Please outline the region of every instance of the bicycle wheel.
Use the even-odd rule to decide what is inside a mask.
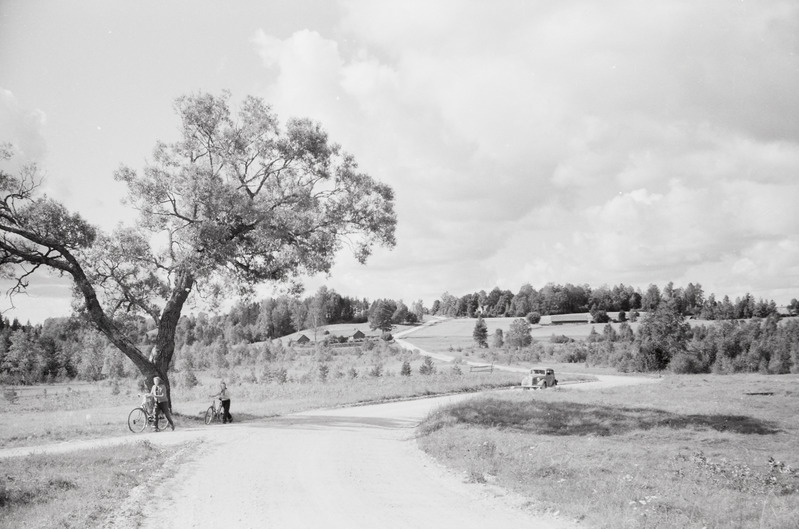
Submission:
[[[215,419],[215,411],[213,406],[212,406],[207,409],[207,410],[205,414],[205,424],[210,426],[211,422]]]
[[[139,407],[132,410],[129,415],[128,420],[128,426],[132,433],[142,433],[147,426],[148,422],[147,412],[144,409]]]

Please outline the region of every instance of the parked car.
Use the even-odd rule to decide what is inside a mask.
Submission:
[[[522,380],[521,387],[524,389],[544,389],[556,386],[558,382],[555,376],[554,370],[550,368],[544,368],[542,369],[531,369],[530,374],[526,375]]]

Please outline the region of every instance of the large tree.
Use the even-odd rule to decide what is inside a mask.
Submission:
[[[175,331],[181,312],[191,293],[199,289],[213,297],[247,294],[260,282],[293,282],[299,275],[329,272],[338,249],[349,244],[360,262],[365,262],[375,244],[393,247],[396,221],[392,189],[359,170],[354,158],[332,142],[319,124],[306,119],[291,119],[282,127],[272,109],[260,99],[247,96],[234,117],[227,94],[197,94],[179,97],[174,104],[181,123],[179,140],[171,143],[157,142],[150,162],[140,172],[123,165],[114,177],[128,186],[128,203],[141,213],[136,224],[107,235],[53,199],[38,194],[38,177],[34,167],[0,174],[0,265],[5,276],[16,280],[12,292],[25,291],[30,275],[40,268],[49,268],[72,278],[79,310],[135,365],[150,383],[158,375],[169,385],[168,370],[174,351]],[[154,356],[127,335],[117,320],[122,313],[141,313],[152,319],[158,329]],[[8,161],[10,149],[6,146],[0,154]]]

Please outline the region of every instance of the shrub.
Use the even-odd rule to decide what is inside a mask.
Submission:
[[[369,372],[369,376],[376,378],[383,376],[383,368],[382,364],[378,364],[380,363],[374,365],[372,369]]]
[[[610,322],[610,318],[605,310],[599,310],[592,314],[594,323],[606,323]]]
[[[422,364],[419,369],[419,373],[423,375],[428,375],[435,374],[436,370],[435,366],[431,357],[426,356]]]
[[[541,318],[541,314],[537,312],[534,311],[527,314],[526,317],[527,321],[531,324],[537,324],[540,322]]]
[[[327,364],[321,363],[323,364],[319,364],[318,369],[319,380],[322,382],[326,382],[328,378],[329,372],[329,367]]]
[[[351,379],[356,379],[358,376],[358,372],[355,367],[351,367],[348,371],[347,376]]]
[[[405,376],[411,376],[411,367],[410,362],[406,360],[402,364],[401,370],[400,371],[400,375]]]
[[[676,374],[695,374],[703,372],[701,365],[696,357],[688,353],[677,353],[671,360],[669,364],[669,369]]]
[[[192,388],[196,387],[199,383],[198,379],[194,373],[191,369],[187,369],[184,373],[182,383],[184,387],[188,388]]]

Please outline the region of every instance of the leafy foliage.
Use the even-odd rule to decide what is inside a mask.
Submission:
[[[173,143],[157,142],[152,159],[140,173],[123,165],[114,176],[128,187],[128,202],[141,213],[135,226],[122,228],[107,236],[51,198],[37,196],[36,167],[23,168],[16,176],[0,170],[0,270],[17,281],[13,291],[25,291],[28,277],[42,266],[72,276],[81,312],[150,380],[158,374],[169,387],[168,372],[174,356],[176,329],[184,306],[193,290],[200,289],[212,300],[227,294],[251,294],[259,281],[292,282],[301,274],[329,272],[337,251],[347,244],[360,262],[365,262],[375,245],[394,246],[395,219],[393,190],[360,171],[354,158],[330,140],[320,124],[304,119],[291,119],[282,127],[270,107],[258,98],[246,97],[235,116],[229,104],[230,93],[189,95],[177,98],[175,106],[181,125],[181,137]],[[123,314],[148,316],[157,329],[153,356],[147,355],[119,321]],[[2,146],[0,160],[9,158],[10,148]],[[159,248],[152,241],[164,241]]]

